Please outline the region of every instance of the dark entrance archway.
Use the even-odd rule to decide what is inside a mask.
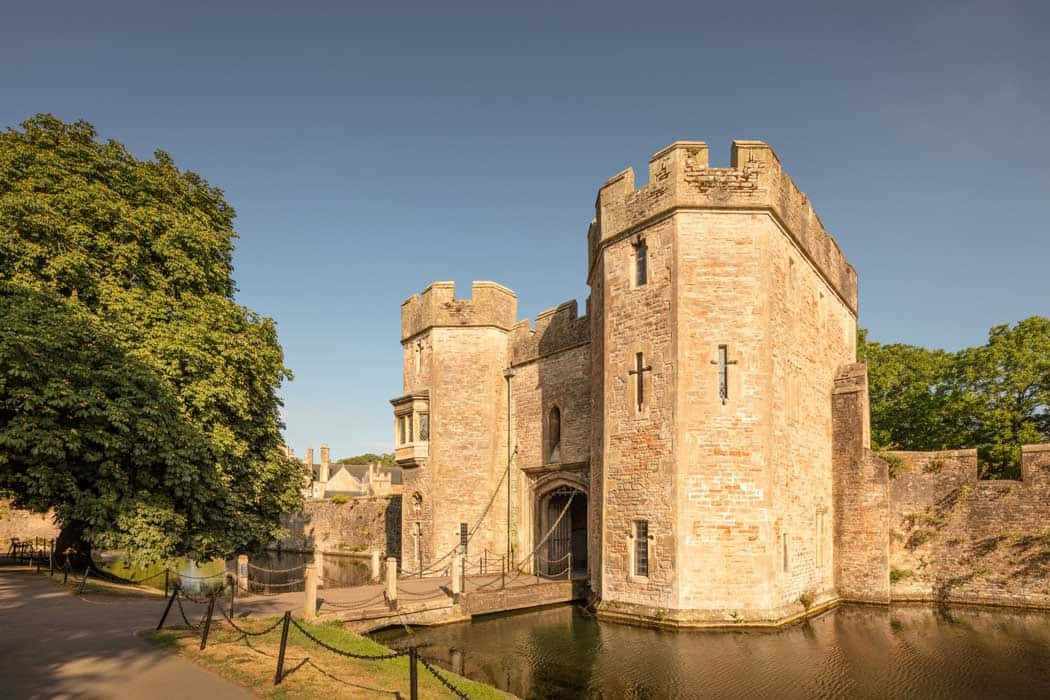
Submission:
[[[546,492],[537,502],[537,523],[536,542],[542,542],[542,537],[547,536],[546,542],[540,545],[537,554],[535,569],[538,575],[559,578],[566,578],[570,564],[574,575],[587,571],[587,498],[585,493],[571,486],[561,485]]]

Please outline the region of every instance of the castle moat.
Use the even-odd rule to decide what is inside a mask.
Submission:
[[[777,631],[672,632],[601,622],[578,606],[565,606],[475,619],[468,623],[412,630],[411,642],[429,645],[424,654],[446,668],[525,698],[954,698],[1021,698],[1050,697],[1050,613],[999,608],[943,607],[924,605],[875,606],[845,605],[806,621]],[[389,645],[407,644],[410,636],[403,629],[378,632],[372,636]]]

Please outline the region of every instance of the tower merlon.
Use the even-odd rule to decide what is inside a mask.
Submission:
[[[635,190],[633,169],[627,168],[608,180],[598,191],[595,219],[588,230],[589,258],[592,266],[601,247],[679,209],[738,210],[765,211],[774,218],[851,310],[857,311],[857,275],[833,238],[825,229],[807,197],[783,170],[778,156],[768,144],[753,140],[734,140],[731,149],[731,165],[727,168],[710,168],[708,145],[701,141],[677,141],[654,154],[649,163],[649,182]]]
[[[455,299],[455,283],[450,281],[438,281],[427,286],[421,294],[414,295],[405,300],[401,306],[402,342],[432,327],[469,327],[490,326],[509,331],[516,324],[517,295],[505,286],[489,281],[476,281],[472,283],[472,296],[468,299]]]

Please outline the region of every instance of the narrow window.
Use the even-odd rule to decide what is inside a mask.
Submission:
[[[639,411],[644,407],[644,373],[652,370],[651,366],[644,366],[644,357],[642,352],[637,352],[635,359],[635,369],[629,370],[628,374],[636,376],[636,404]]]
[[[719,394],[721,401],[724,402],[728,400],[728,354],[726,345],[720,345],[718,349]]]
[[[418,341],[415,347],[415,372],[418,374],[421,370],[422,341]]]
[[[788,537],[787,532],[782,535],[782,556],[783,560],[782,563],[783,571],[786,573],[789,569]]]
[[[467,552],[468,538],[468,527],[467,523],[460,523],[460,553],[465,556]]]
[[[399,444],[405,444],[406,442],[405,423],[404,416],[400,416],[397,420],[398,434],[398,440]]]
[[[647,282],[647,246],[643,239],[634,244],[635,266],[635,286],[644,286]]]
[[[549,461],[552,462],[557,461],[559,451],[561,426],[560,410],[557,406],[553,406],[550,411],[548,425],[549,445],[548,449]]]
[[[407,442],[412,444],[413,440],[413,414],[407,414],[404,418],[406,426]]]
[[[418,417],[419,423],[419,441],[429,441],[429,413],[420,413]]]
[[[647,577],[649,572],[648,520],[638,520],[634,522],[635,530],[635,540],[634,575],[639,576]]]

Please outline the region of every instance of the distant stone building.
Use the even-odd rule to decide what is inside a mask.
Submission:
[[[385,465],[379,463],[355,464],[331,463],[330,458],[330,448],[324,444],[320,448],[320,463],[314,463],[314,451],[312,447],[308,447],[302,463],[309,467],[309,481],[303,487],[303,497],[314,499],[330,498],[338,494],[349,496],[382,496],[401,493],[402,484],[401,467]],[[294,452],[287,447],[287,455],[294,457]]]
[[[893,598],[940,597],[962,580],[948,548],[936,558],[914,553],[936,539],[914,538],[915,548],[900,544],[944,494],[949,488],[1000,493],[977,482],[976,454],[904,454],[905,463],[952,465],[947,483],[933,468],[908,489],[893,487],[885,460],[869,448],[866,370],[856,360],[857,275],[771,148],[760,141],[734,141],[730,168],[711,168],[704,142],[676,142],[652,156],[647,185],[636,189],[632,169],[621,172],[601,186],[587,237],[589,298],[582,318],[574,300],[538,314],[534,324],[517,317],[517,295],[494,282],[474,282],[470,299],[457,299],[452,282],[436,282],[402,303],[403,390],[393,403],[396,462],[404,468],[401,551],[410,569],[441,561],[456,547],[472,558],[504,556],[546,575],[563,572],[570,558],[576,576],[586,576],[603,618],[669,625],[779,624],[844,599],[886,602]],[[966,532],[1037,530],[1050,500],[1050,450],[1025,447],[1025,483],[1013,488],[1009,513],[969,507],[950,540],[979,558],[982,545]],[[998,584],[959,589],[962,598],[1030,600],[1035,591],[1050,605],[1050,588],[1035,561],[1022,585],[1003,575]],[[891,567],[922,567],[902,585],[891,581]],[[930,522],[955,523],[939,510]]]

